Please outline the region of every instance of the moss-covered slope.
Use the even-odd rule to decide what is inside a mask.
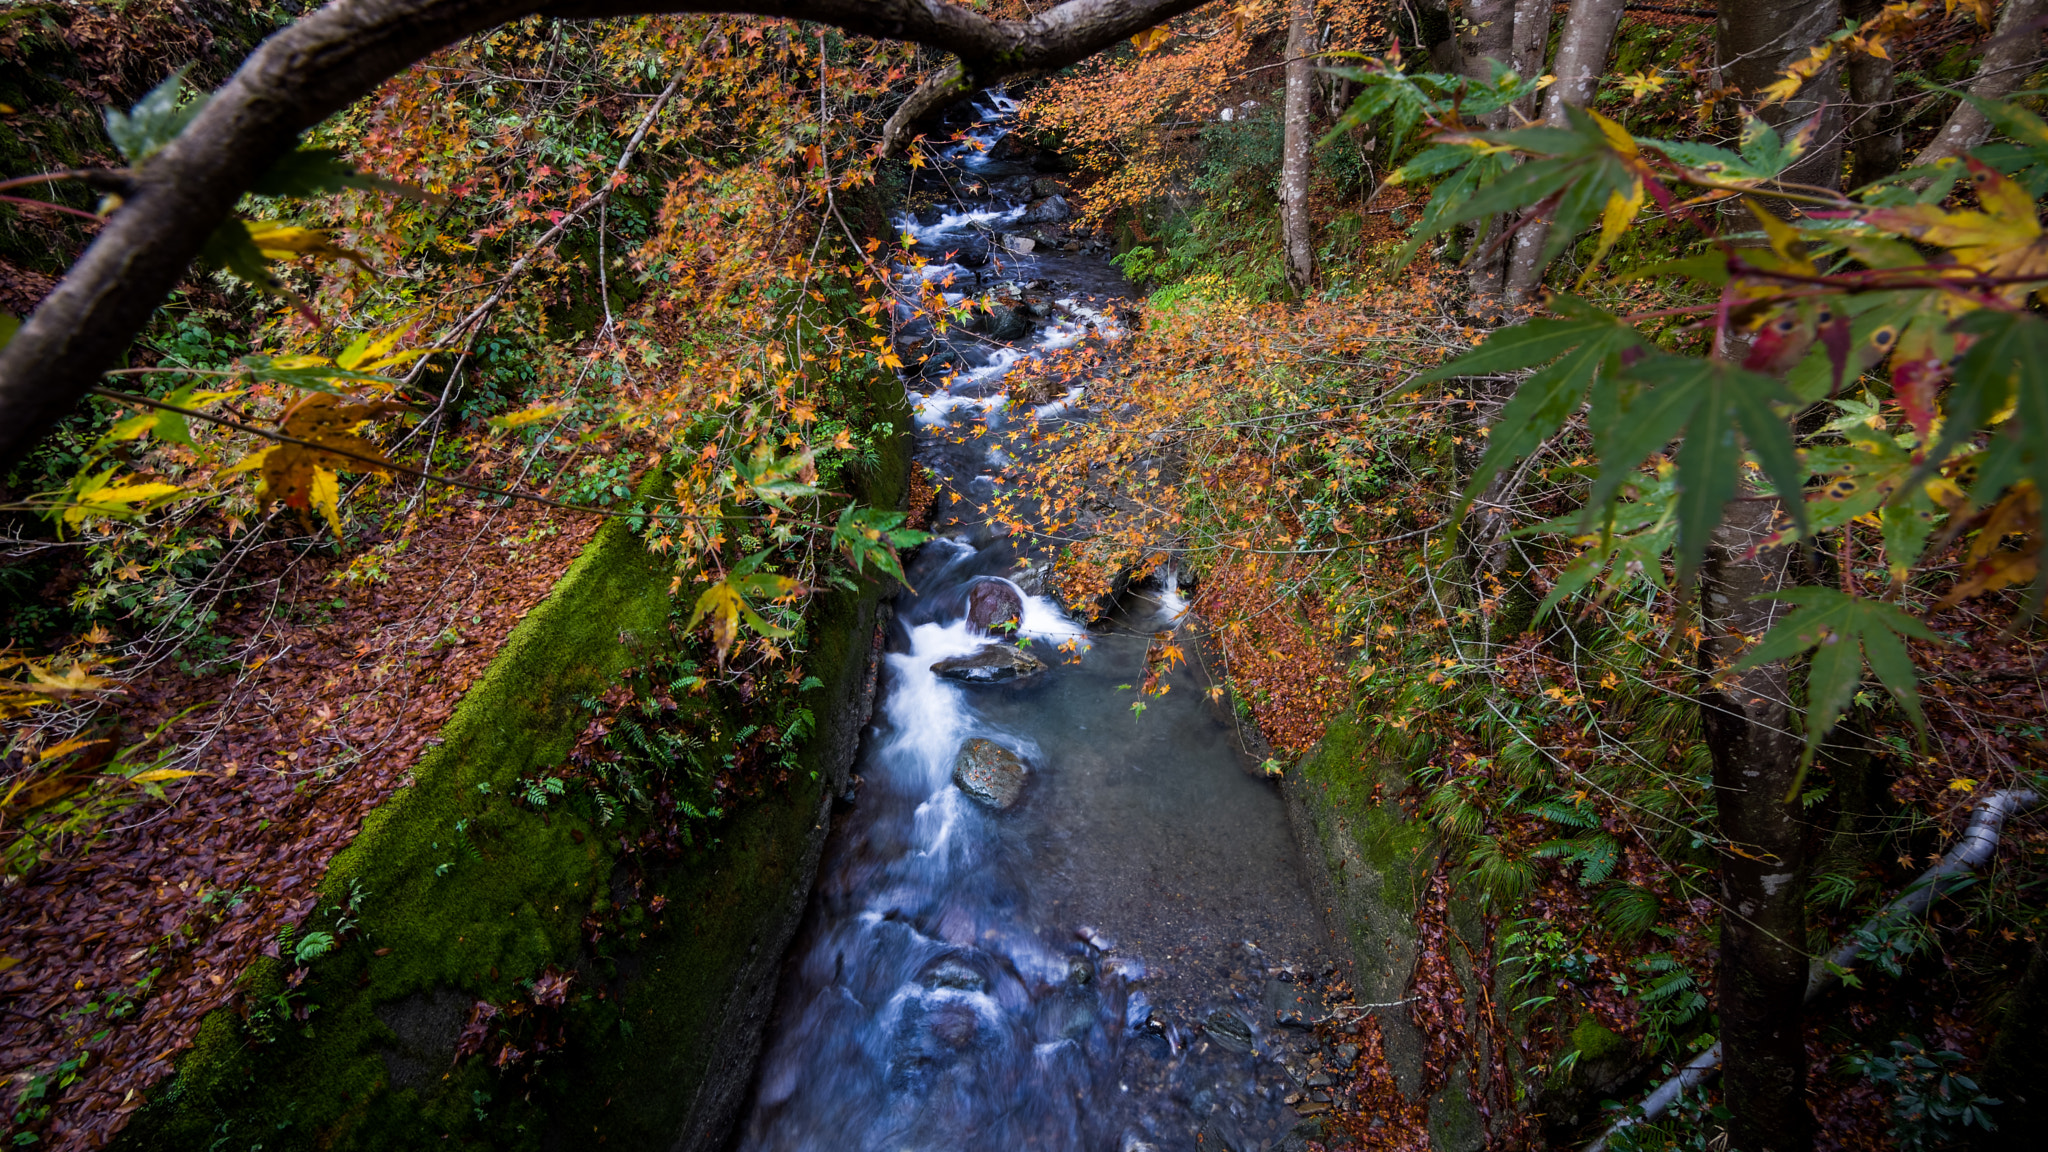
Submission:
[[[872,646],[883,585],[830,591],[813,601],[802,706],[818,719],[784,780],[649,853],[643,825],[601,825],[587,806],[532,797],[593,721],[589,704],[628,673],[673,656],[672,570],[616,521],[600,532],[545,603],[531,613],[415,769],[415,781],[374,812],[322,881],[322,907],[300,932],[326,931],[338,941],[292,986],[293,963],[273,959],[249,975],[241,1012],[216,1012],[179,1071],[123,1132],[123,1148],[554,1148],[570,1137],[621,1148],[708,1148],[723,1138],[744,1099],[779,965],[809,891],[830,809],[865,723]],[[864,483],[863,501],[888,507],[900,500],[908,462],[898,385],[881,379],[866,400],[899,430]],[[694,730],[732,733],[763,722],[761,697],[691,698],[676,716]]]

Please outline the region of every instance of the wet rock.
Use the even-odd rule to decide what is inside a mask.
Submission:
[[[1360,1053],[1360,1049],[1358,1045],[1347,1043],[1336,1046],[1335,1052],[1338,1058],[1347,1066],[1356,1061]]]
[[[1043,662],[1013,645],[1005,644],[991,644],[970,655],[948,658],[931,664],[931,671],[940,678],[968,684],[997,684],[1030,677],[1044,670]]]
[[[1211,1038],[1224,1047],[1237,1052],[1248,1052],[1253,1044],[1253,1034],[1249,1024],[1230,1010],[1220,1009],[1207,1016],[1203,1026]]]
[[[1011,234],[1001,235],[1001,243],[1005,249],[1015,254],[1030,254],[1036,246],[1036,241],[1030,237]]]
[[[1326,1018],[1329,1014],[1320,996],[1304,985],[1275,979],[1264,984],[1263,999],[1277,1025],[1298,1028],[1310,1027]]]
[[[1134,1031],[1141,1030],[1151,1023],[1153,1014],[1149,999],[1143,991],[1133,991],[1127,1001],[1125,1012],[1125,1024],[1127,1028]]]
[[[1042,177],[1029,181],[1030,196],[1040,198],[1062,196],[1067,190],[1066,186],[1059,181],[1047,178]]]
[[[983,331],[993,339],[1008,342],[1022,339],[1029,335],[1032,327],[1032,315],[1021,306],[997,305],[988,310],[983,321]]]
[[[991,243],[985,238],[975,237],[961,243],[956,247],[947,249],[944,255],[950,255],[952,262],[968,269],[981,269],[989,263],[991,256]]]
[[[1076,936],[1092,947],[1104,953],[1113,952],[1118,944],[1114,938],[1106,935],[1091,927],[1084,926],[1076,928]]]
[[[1023,600],[1015,587],[1007,581],[990,577],[982,577],[974,581],[968,589],[966,617],[971,625],[984,631],[992,631],[1021,622]]]
[[[1042,197],[1029,203],[1019,222],[1029,224],[1055,224],[1067,221],[1072,215],[1071,207],[1063,196],[1056,194]]]
[[[984,738],[972,738],[965,742],[956,758],[952,776],[954,783],[973,800],[1000,810],[1012,806],[1021,794],[1027,770],[1022,760],[1012,751]]]
[[[986,982],[980,973],[966,965],[954,960],[947,960],[934,967],[927,975],[927,985],[934,988],[943,987],[978,992],[986,989]]]

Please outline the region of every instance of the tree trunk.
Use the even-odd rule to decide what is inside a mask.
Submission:
[[[1314,247],[1308,197],[1312,142],[1311,130],[1314,96],[1314,70],[1311,58],[1316,20],[1314,0],[1289,0],[1289,17],[1286,52],[1283,122],[1283,151],[1279,193],[1284,247],[1289,281],[1297,292],[1308,292],[1314,276]]]
[[[1846,68],[1849,90],[1848,132],[1851,152],[1850,187],[1859,187],[1897,172],[1902,164],[1903,140],[1892,59],[1859,53],[1850,57]],[[1860,21],[1871,19],[1883,8],[1883,0],[1851,0],[1850,15]]]
[[[1981,99],[1998,100],[2016,90],[2041,63],[2041,29],[2035,25],[2048,11],[2048,0],[2007,0],[1996,22],[1995,29],[1969,91]],[[1992,126],[1980,112],[1966,102],[1960,104],[1931,143],[1913,160],[1916,167],[1963,156],[1989,138]]]
[[[1624,7],[1624,0],[1572,0],[1561,32],[1553,71],[1557,79],[1545,94],[1544,122],[1555,127],[1566,124],[1566,107],[1586,107],[1596,94]],[[1515,237],[1505,296],[1509,305],[1526,302],[1534,296],[1541,283],[1544,267],[1537,261],[1548,239],[1549,221],[1540,219],[1525,224]]]
[[[1784,800],[1797,772],[1801,748],[1789,705],[1789,670],[1782,661],[1717,681],[1713,673],[1739,656],[1747,638],[1767,633],[1785,606],[1752,598],[1784,586],[1789,548],[1751,555],[1755,543],[1770,533],[1776,506],[1767,500],[1732,501],[1709,546],[1702,574],[1703,638],[1698,656],[1704,681],[1699,698],[1705,739],[1712,757],[1719,830],[1724,839],[1720,867],[1722,900],[1717,1001],[1724,1055],[1724,1100],[1732,1115],[1729,1145],[1750,1152],[1795,1152],[1812,1147],[1811,1116],[1805,1101],[1806,1072],[1802,1007],[1807,978],[1804,911],[1810,833],[1800,805]]]
[[[1511,68],[1517,0],[1466,0],[1463,10],[1464,22],[1457,37],[1459,71],[1475,85],[1488,83],[1496,64]],[[1473,314],[1486,321],[1498,321],[1505,282],[1507,258],[1506,246],[1491,243],[1504,223],[1499,216],[1474,222],[1468,272]],[[1512,121],[1512,114],[1504,109],[1479,118],[1481,126],[1498,130]]]
[[[1551,0],[1517,0],[1514,9],[1509,63],[1518,76],[1526,79],[1541,75],[1547,52],[1554,5]],[[1539,95],[1532,95],[1516,102],[1513,107],[1520,120],[1534,119]]]
[[[1718,6],[1717,57],[1722,83],[1737,88],[1742,106],[1753,106],[1760,91],[1778,80],[1789,66],[1803,58],[1842,23],[1841,0],[1720,0]],[[1839,188],[1842,172],[1843,119],[1841,108],[1839,56],[1828,63],[1789,99],[1758,111],[1758,117],[1788,138],[1818,116],[1808,149],[1780,178],[1785,181]]]
[[[1717,996],[1724,1056],[1724,1103],[1731,1113],[1730,1142],[1748,1152],[1804,1152],[1812,1147],[1812,1115],[1807,1106],[1803,1006],[1808,973],[1804,911],[1811,827],[1800,804],[1786,799],[1798,772],[1801,747],[1790,708],[1791,669],[1778,661],[1702,688],[1702,725],[1712,759],[1719,828],[1724,839],[1719,870],[1723,901]],[[1744,642],[1768,632],[1783,605],[1750,599],[1785,585],[1790,548],[1757,554],[1754,545],[1772,530],[1775,503],[1753,499],[1731,502],[1710,544],[1702,577],[1702,672],[1708,676],[1739,654]],[[1744,107],[1841,24],[1841,0],[1720,0],[1717,44],[1722,82],[1737,87]],[[1839,59],[1810,79],[1790,99],[1756,113],[1788,138],[1812,125],[1808,149],[1781,179],[1835,189],[1842,179],[1843,129]],[[1739,362],[1750,340],[1743,334],[1720,353]]]

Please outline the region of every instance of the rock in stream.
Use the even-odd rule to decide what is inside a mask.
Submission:
[[[1036,657],[1011,644],[990,644],[969,655],[944,659],[931,664],[931,671],[941,678],[969,684],[997,684],[1025,678],[1043,671],[1046,665]]]
[[[953,770],[954,783],[972,799],[999,810],[1011,807],[1021,795],[1027,771],[1024,761],[1010,750],[985,738],[970,738],[957,755]]]

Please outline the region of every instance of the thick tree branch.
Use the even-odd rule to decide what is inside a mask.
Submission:
[[[726,12],[824,22],[860,35],[916,41],[955,54],[960,61],[950,85],[980,86],[1064,67],[1163,20],[1200,6],[1203,0],[1069,0],[1025,21],[993,20],[965,6],[936,0],[588,0],[551,4],[543,0],[336,0],[266,40],[178,139],[137,169],[128,196],[78,262],[0,353],[0,467],[13,464],[94,385],[99,374],[119,357],[240,197],[305,131],[421,58],[464,37],[533,14],[570,19],[649,13]],[[946,93],[929,81],[912,100],[934,111]]]

